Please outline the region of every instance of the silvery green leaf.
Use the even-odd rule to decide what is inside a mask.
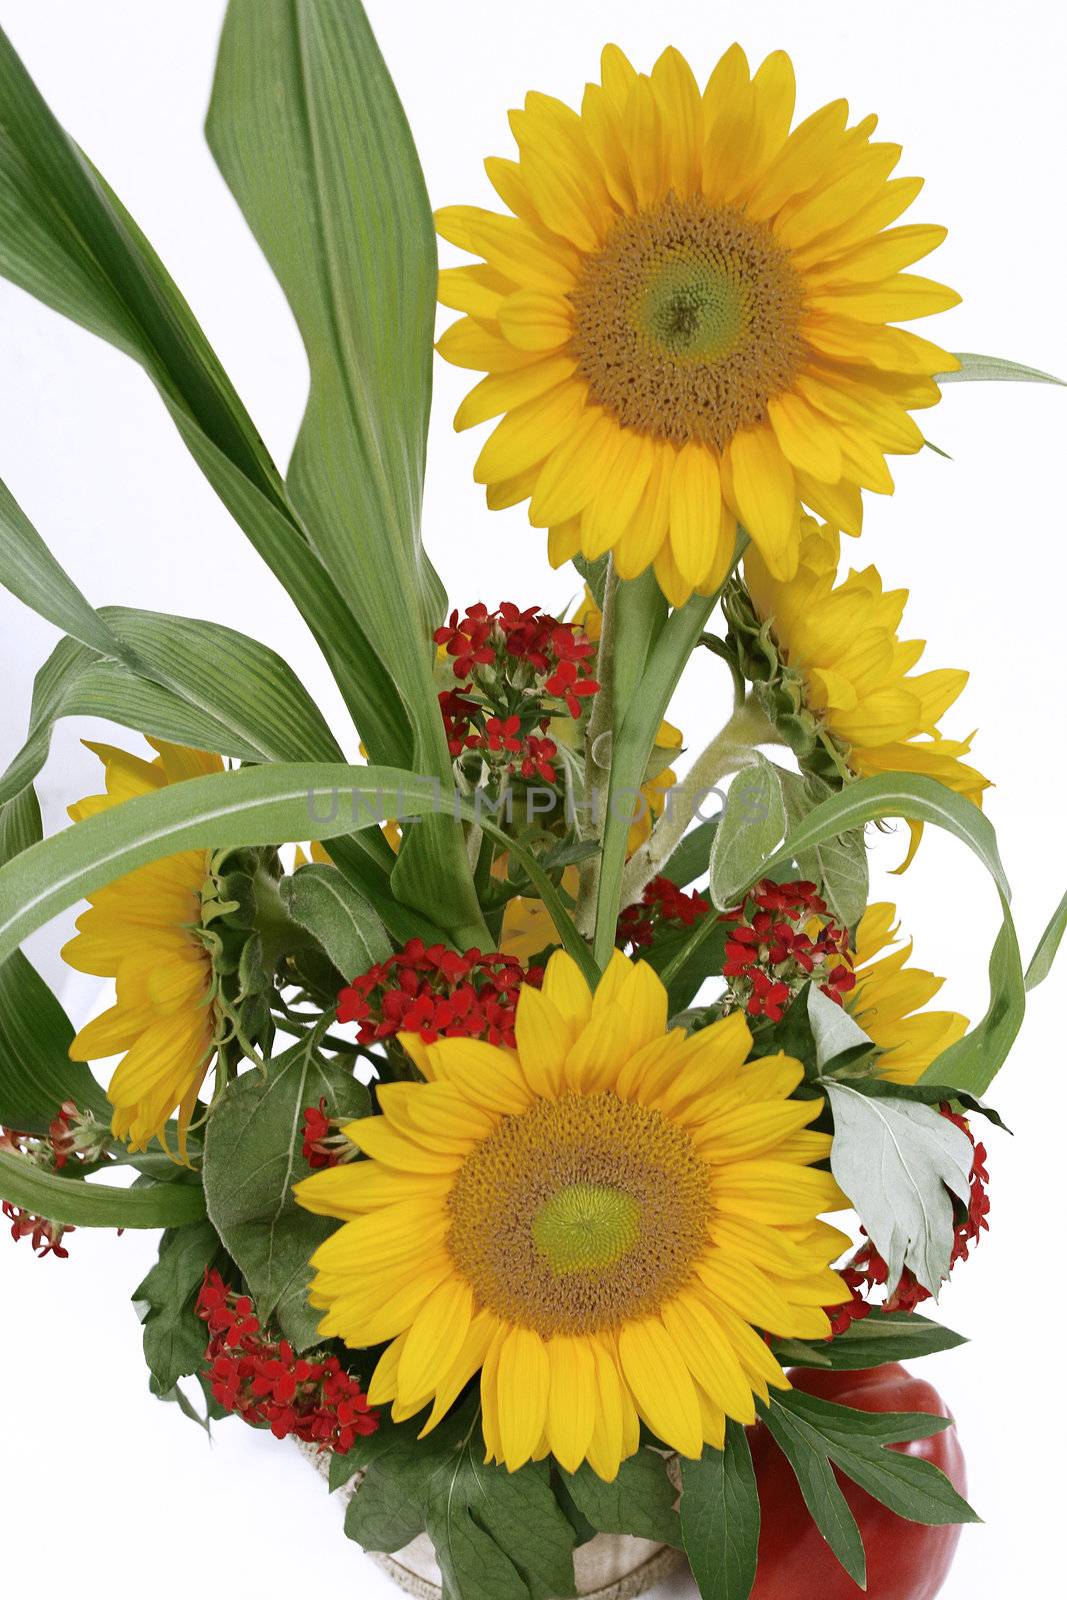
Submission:
[[[970,1141],[959,1128],[928,1106],[889,1098],[872,1099],[843,1084],[827,1080],[824,1085],[833,1112],[835,1129],[830,1161],[834,1177],[856,1209],[873,1243],[889,1267],[889,1284],[895,1287],[905,1266],[910,1267],[921,1285],[935,1295],[948,1274],[953,1240],[953,1195],[967,1203],[974,1152]]]
[[[796,854],[797,865],[802,876],[816,883],[833,916],[842,926],[851,928],[858,922],[866,908],[869,889],[869,874],[863,826],[821,840]],[[791,829],[803,821],[812,810],[836,792],[822,779],[778,769]]]
[[[762,864],[780,842],[786,829],[786,808],[778,769],[762,755],[756,754],[754,761],[735,775],[729,790],[726,809],[712,842],[710,858],[710,885],[713,902],[720,910],[736,905],[743,892],[759,877]]]
[[[939,374],[935,380],[939,383],[977,381],[1010,381],[1048,383],[1063,386],[1064,381],[1039,369],[1032,368],[1010,360],[968,352],[958,352],[957,357],[961,365],[958,371]]]
[[[854,1020],[845,1008],[834,1001],[814,984],[809,984],[807,1008],[816,1046],[816,1064],[820,1071],[838,1057],[859,1047],[873,1048],[873,1042]]]
[[[365,972],[377,962],[386,960],[392,949],[388,934],[374,906],[346,881],[336,867],[314,863],[302,867],[282,883],[282,895],[294,919],[314,934],[339,972],[347,978]]]

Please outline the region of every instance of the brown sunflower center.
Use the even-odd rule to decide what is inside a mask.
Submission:
[[[607,1092],[589,1096],[569,1095],[556,1102],[540,1102],[521,1116],[505,1118],[463,1163],[450,1195],[449,1251],[482,1305],[506,1320],[533,1328],[544,1336],[591,1333],[652,1312],[689,1280],[695,1261],[707,1243],[710,1202],[706,1170],[686,1133],[652,1109],[624,1102]]]
[[[612,413],[621,424],[680,445],[693,439],[723,447],[738,429],[765,419],[767,401],[790,384],[800,362],[801,279],[768,228],[731,207],[710,207],[700,196],[680,200],[672,194],[658,208],[618,220],[603,249],[588,260],[571,298],[575,314],[573,348],[592,399]]]

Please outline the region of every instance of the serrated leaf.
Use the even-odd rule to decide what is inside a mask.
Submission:
[[[328,1115],[355,1118],[369,1112],[369,1093],[346,1070],[319,1057],[312,1041],[302,1041],[267,1064],[266,1076],[251,1070],[235,1081],[215,1108],[206,1128],[203,1173],[209,1215],[227,1250],[242,1272],[262,1322],[274,1322],[299,1350],[316,1344],[321,1316],[307,1305],[310,1255],[333,1230],[333,1222],[296,1206],[291,1186],[309,1172],[301,1152],[304,1109],[325,1098]]]
[[[830,1159],[833,1175],[852,1203],[889,1270],[888,1284],[896,1286],[904,1266],[911,1268],[920,1284],[936,1296],[948,1275],[954,1236],[952,1194],[967,1204],[974,1151],[969,1139],[957,1126],[927,1106],[897,1099],[872,1099],[845,1084],[828,1079],[822,1082],[834,1116],[834,1136]]]
[[[393,952],[389,936],[374,906],[351,885],[334,866],[314,863],[303,867],[283,882],[282,893],[292,918],[314,935],[339,972],[348,979],[365,972],[376,963],[384,960]]]
[[[561,1472],[561,1476],[580,1511],[598,1532],[613,1534],[627,1534],[678,1547],[682,1544],[682,1531],[676,1507],[678,1492],[668,1473],[664,1457],[646,1447],[622,1462],[616,1479],[611,1483],[604,1482],[586,1463],[574,1474]]]
[[[734,778],[729,789],[726,809],[714,834],[710,855],[710,886],[713,902],[720,911],[736,905],[744,891],[758,879],[764,859],[773,853],[786,829],[786,811],[780,778],[773,764],[757,753],[752,765],[743,768]]]
[[[836,1075],[838,1081],[866,1096],[877,1099],[895,1099],[935,1106],[955,1101],[967,1111],[984,1117],[1005,1132],[1012,1133],[998,1112],[970,1093],[943,1085],[929,1084],[924,1081],[914,1084],[900,1084],[876,1077],[851,1078],[847,1071]]]
[[[1045,383],[1062,386],[1065,381],[1043,371],[1007,359],[968,352],[955,353],[960,364],[960,370],[939,374],[936,380],[939,384],[974,381],[1011,381]]]
[[[699,1461],[681,1460],[682,1490],[680,1512],[685,1552],[703,1600],[748,1600],[756,1575],[760,1528],[760,1505],[747,1435],[741,1425],[728,1420],[723,1451],[706,1447]]]
[[[162,1391],[172,1390],[180,1377],[194,1374],[201,1365],[208,1337],[205,1322],[195,1314],[195,1303],[206,1271],[220,1253],[220,1242],[212,1225],[206,1221],[162,1235],[159,1259],[131,1297],[145,1308],[142,1320],[145,1359],[154,1380]]]

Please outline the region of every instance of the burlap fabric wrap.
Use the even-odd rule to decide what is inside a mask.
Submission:
[[[633,1537],[601,1535],[575,1552],[577,1591],[586,1600],[630,1600],[649,1591],[655,1584],[684,1568],[684,1557],[676,1550]],[[394,1555],[367,1554],[403,1591],[419,1600],[442,1600],[441,1577],[430,1540],[423,1534],[404,1549]],[[298,1447],[324,1478],[328,1475],[328,1456],[315,1448],[298,1442]],[[357,1488],[358,1479],[338,1493],[345,1505]]]

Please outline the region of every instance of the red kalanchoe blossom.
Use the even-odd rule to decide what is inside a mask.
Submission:
[[[250,1298],[229,1288],[215,1269],[207,1273],[197,1301],[197,1313],[207,1324],[210,1336],[205,1356],[205,1375],[217,1404],[254,1426],[267,1426],[278,1439],[291,1436],[341,1454],[349,1452],[356,1439],[376,1432],[381,1419],[371,1408],[358,1381],[345,1372],[336,1357],[299,1356],[288,1341],[271,1339],[261,1327]]]
[[[696,892],[686,893],[665,876],[657,876],[644,888],[641,904],[626,907],[618,920],[616,942],[622,948],[629,946],[634,950],[651,946],[658,931],[692,927],[698,918],[707,915],[711,908],[709,902]]]
[[[72,1226],[64,1225],[30,1213],[5,1201],[0,1208],[4,1217],[11,1223],[11,1238],[16,1241],[26,1237],[31,1239],[34,1251],[40,1260],[50,1254],[60,1259],[67,1259],[70,1253],[62,1244],[63,1237],[76,1231]]]
[[[503,602],[493,613],[482,603],[467,608],[462,616],[454,610],[446,624],[434,631],[434,640],[450,656],[456,678],[473,679],[493,698],[492,690],[506,686],[564,701],[571,716],[577,719],[581,713],[580,701],[596,693],[599,686],[589,675],[589,665],[595,655],[595,647],[577,624],[563,622],[534,606],[522,610],[512,602]],[[473,685],[467,682],[463,693],[470,693]]]
[[[0,1128],[0,1149],[28,1161],[34,1166],[50,1172],[59,1171],[70,1162],[83,1165],[100,1161],[106,1157],[111,1140],[110,1130],[95,1122],[90,1112],[81,1112],[73,1101],[65,1101],[50,1124],[47,1137],[39,1137],[7,1128]],[[16,1241],[28,1237],[40,1259],[50,1254],[66,1260],[70,1252],[62,1245],[63,1238],[76,1229],[25,1210],[5,1200],[0,1207],[2,1214],[11,1224],[11,1237]]]
[[[514,753],[521,752],[523,745],[520,735],[521,719],[516,713],[505,719],[493,716],[488,717],[486,725],[487,748],[493,752],[504,750]]]
[[[559,775],[553,764],[559,748],[553,740],[531,735],[526,740],[525,751],[519,767],[522,777],[529,780],[539,776],[546,784],[557,784]]]
[[[422,940],[412,939],[402,952],[374,965],[341,991],[338,1001],[338,1021],[358,1024],[358,1042],[366,1045],[387,1039],[402,1031],[416,1032],[428,1044],[443,1036],[475,1038],[511,1048],[515,1046],[515,1011],[523,983],[539,988],[543,974],[541,968],[524,968],[517,958],[500,952],[485,953],[473,948],[463,956],[439,944],[426,946]]]
[[[791,999],[810,981],[838,1004],[855,985],[848,933],[827,916],[827,907],[812,883],[800,880],[782,885],[765,879],[748,893],[743,903],[720,918],[729,928],[723,972],[729,983],[729,997],[733,1005],[741,1005],[751,1016],[765,1016],[779,1022]],[[817,925],[812,932],[807,931],[813,920]]]
[[[454,757],[460,755],[472,737],[472,720],[479,710],[477,702],[468,698],[461,691],[442,691],[438,697],[450,752]]]
[[[344,1134],[342,1128],[350,1118],[330,1118],[326,1111],[326,1100],[324,1095],[316,1106],[304,1108],[303,1116],[304,1122],[302,1152],[304,1159],[313,1170],[340,1165],[357,1157],[359,1151]]]
[[[955,1225],[949,1272],[960,1261],[966,1261],[988,1225],[989,1212],[987,1154],[984,1144],[975,1141],[967,1119],[953,1112],[947,1103],[940,1106],[940,1114],[964,1131],[974,1148],[967,1213]],[[827,1310],[834,1336],[842,1332],[854,1321],[868,1314],[872,1308],[872,1295],[879,1290],[889,1290],[889,1268],[869,1238],[840,1273],[852,1295],[851,1301]],[[910,1268],[905,1267],[898,1284],[888,1292],[883,1304],[886,1311],[913,1312],[932,1295],[917,1279]]]

